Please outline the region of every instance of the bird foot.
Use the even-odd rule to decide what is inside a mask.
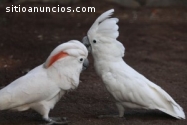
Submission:
[[[68,122],[66,117],[63,117],[63,121],[60,117],[51,117],[45,121],[50,122],[44,125],[65,125],[69,123],[69,120]]]

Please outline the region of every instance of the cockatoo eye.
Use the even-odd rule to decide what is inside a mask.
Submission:
[[[83,58],[80,58],[81,63],[83,60]]]
[[[96,43],[96,40],[93,40],[93,43]]]

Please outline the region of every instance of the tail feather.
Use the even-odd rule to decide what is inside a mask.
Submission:
[[[179,119],[185,119],[185,115],[182,108],[178,105],[179,106],[173,106],[174,109],[176,114],[177,114]]]
[[[185,119],[185,115],[182,108],[179,110],[178,111],[178,107],[173,107],[174,111],[162,109],[160,108],[157,109],[165,113],[174,117],[178,119]]]
[[[160,97],[161,98],[164,100],[165,100],[166,104],[165,102],[165,108],[162,108],[158,107],[157,109],[178,119],[185,119],[185,115],[183,110],[182,107],[179,106],[168,93],[167,93],[160,87],[154,84],[149,84],[151,88],[152,87]]]

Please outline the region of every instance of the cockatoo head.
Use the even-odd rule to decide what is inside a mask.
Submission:
[[[122,44],[118,41],[116,40],[119,35],[118,28],[119,28],[117,24],[118,20],[117,18],[110,18],[114,11],[114,9],[112,9],[105,12],[99,16],[88,31],[87,34],[88,35],[84,37],[82,41],[83,43],[87,48],[89,52],[92,52],[92,55],[101,54],[110,55],[114,56],[123,57],[124,55],[124,49],[125,49]]]
[[[56,67],[54,68],[59,68],[63,67],[63,69],[70,69],[75,67],[79,69],[76,70],[82,70],[87,68],[89,63],[87,58],[88,54],[88,51],[84,45],[80,42],[76,40],[69,40],[71,41],[62,44],[58,46],[51,52],[50,56],[49,56],[44,64],[44,68],[48,69],[49,68]]]

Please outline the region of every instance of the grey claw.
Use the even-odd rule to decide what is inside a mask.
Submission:
[[[44,125],[66,125],[70,122],[69,121],[68,122],[66,117],[63,117],[63,120],[59,117],[54,118],[56,117],[52,117],[48,119],[45,121],[50,122]]]

